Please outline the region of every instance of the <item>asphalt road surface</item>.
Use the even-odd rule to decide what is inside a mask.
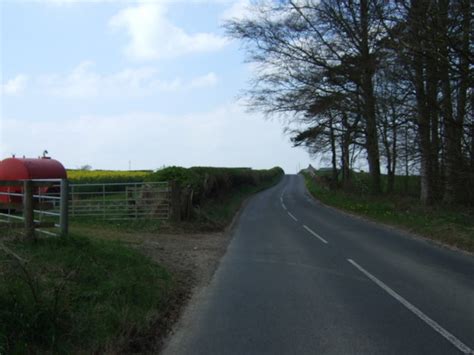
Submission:
[[[164,354],[445,354],[474,353],[474,257],[438,246],[424,240],[411,237],[401,232],[353,217],[322,205],[308,196],[302,176],[287,175],[278,185],[251,198],[239,218],[233,231],[234,236],[209,286],[196,296],[186,311],[179,328],[165,349]]]

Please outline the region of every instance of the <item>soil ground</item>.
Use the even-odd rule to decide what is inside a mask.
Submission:
[[[166,338],[170,333],[177,322],[185,305],[194,293],[198,292],[209,283],[231,239],[231,227],[219,232],[202,232],[196,233],[175,231],[170,233],[139,233],[123,232],[115,230],[99,230],[92,227],[76,227],[74,231],[82,234],[95,235],[100,238],[121,240],[142,252],[164,267],[172,274],[175,281],[173,290],[169,296],[168,307],[163,314],[158,315],[157,320],[142,334],[133,334],[127,347],[119,351],[122,353],[159,353]],[[111,351],[116,352],[117,348]]]

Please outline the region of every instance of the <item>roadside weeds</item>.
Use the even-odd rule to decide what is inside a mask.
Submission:
[[[391,229],[399,230],[412,237],[428,241],[440,246],[470,254],[474,254],[474,225],[469,217],[457,216],[454,211],[434,210],[428,210],[420,207],[418,203],[412,199],[407,202],[388,197],[378,199],[365,196],[357,196],[340,191],[331,191],[318,185],[307,174],[303,174],[308,194],[318,202],[328,207],[356,218]],[[474,221],[473,212],[465,211],[466,216],[471,214]]]

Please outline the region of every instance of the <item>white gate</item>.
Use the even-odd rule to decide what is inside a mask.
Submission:
[[[64,179],[31,179],[29,180],[0,181],[0,228],[5,228],[24,229],[26,236],[30,238],[34,236],[36,232],[52,236],[63,235],[67,235],[68,231],[68,181]]]
[[[140,183],[114,183],[92,184],[70,184],[70,195],[69,212],[71,217],[83,217],[110,220],[154,219],[163,220],[169,219],[170,213],[170,188],[168,182],[144,182]]]

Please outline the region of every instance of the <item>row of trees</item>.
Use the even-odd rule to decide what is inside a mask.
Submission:
[[[415,169],[421,176],[421,200],[427,204],[442,200],[449,203],[466,201],[474,197],[466,195],[466,186],[474,190],[474,135],[473,42],[472,9],[470,0],[400,0],[396,1],[376,0],[287,0],[283,1],[262,1],[254,3],[247,17],[228,21],[225,25],[228,35],[243,41],[249,62],[254,63],[255,75],[247,93],[251,107],[272,116],[279,115],[284,116],[294,144],[305,146],[311,154],[330,154],[335,177],[340,171],[344,186],[351,186],[351,167],[358,158],[366,157],[371,178],[371,189],[374,194],[382,193],[381,170],[385,170],[388,176],[387,191],[393,190],[395,174]]]

